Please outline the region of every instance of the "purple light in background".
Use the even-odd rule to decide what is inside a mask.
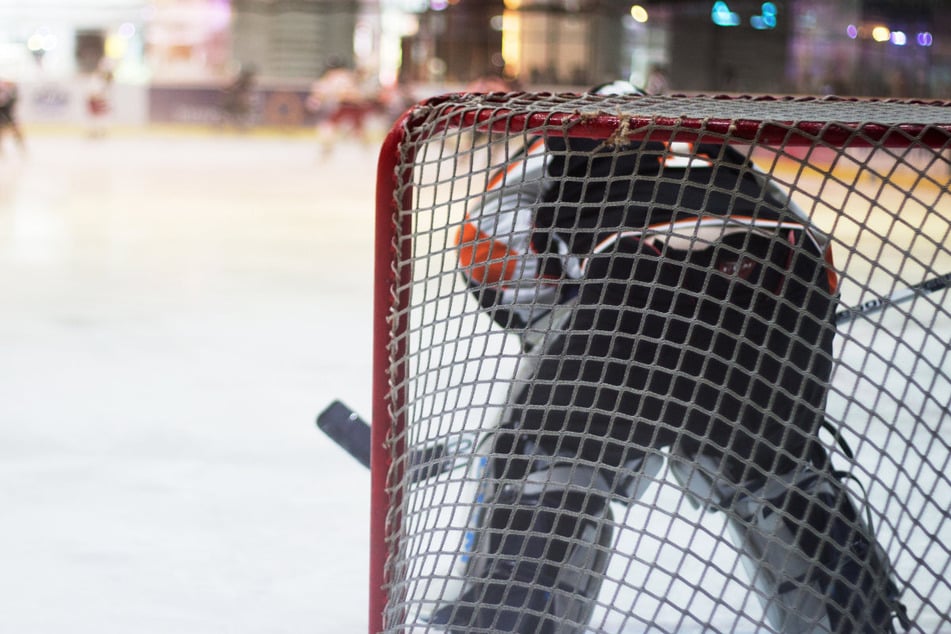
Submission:
[[[929,32],[921,32],[917,34],[916,40],[920,46],[930,47],[933,43],[933,35]]]
[[[855,39],[858,35],[858,29],[855,25],[851,24],[846,28],[846,33],[850,39]]]
[[[214,0],[211,4],[207,6],[208,17],[213,29],[218,30],[225,29],[229,25],[231,18],[231,0]]]

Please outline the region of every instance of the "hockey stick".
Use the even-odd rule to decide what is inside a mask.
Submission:
[[[895,292],[891,295],[867,301],[857,306],[839,311],[834,316],[834,323],[838,325],[850,321],[860,315],[867,315],[883,309],[891,305],[903,302],[918,296],[946,288],[951,284],[951,273],[947,273]]]
[[[410,452],[407,467],[410,482],[418,482],[468,465],[470,457],[481,443],[482,432],[465,431],[457,434],[446,440],[433,442],[423,447]],[[370,425],[349,407],[336,399],[323,411],[317,416],[317,425],[321,430],[365,467],[370,468],[370,450],[371,444]]]
[[[410,452],[408,462],[408,473],[412,482],[424,480],[467,465],[472,454],[492,433],[467,431],[453,435],[449,440],[437,441]],[[317,426],[339,445],[366,467],[370,468],[370,425],[351,409],[339,401],[333,401],[317,418]],[[836,312],[833,322],[838,325],[852,320],[861,315],[867,315],[908,300],[916,296],[947,288],[951,283],[951,272],[922,282],[887,296],[865,302],[855,307]]]
[[[317,426],[328,436],[357,460],[360,464],[369,469],[371,464],[370,452],[371,448],[371,430],[369,424],[365,421],[354,411],[338,400],[335,400],[323,411],[317,416]]]

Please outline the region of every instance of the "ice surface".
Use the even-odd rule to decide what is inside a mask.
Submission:
[[[114,132],[104,140],[28,129],[29,156],[21,158],[11,145],[0,159],[0,632],[97,634],[348,633],[367,631],[368,473],[317,431],[314,416],[335,397],[368,412],[375,149],[341,145],[330,160],[319,160],[316,141],[308,135],[263,136],[216,133]]]

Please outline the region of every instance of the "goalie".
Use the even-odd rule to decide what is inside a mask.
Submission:
[[[533,140],[492,182],[477,206],[471,210],[459,238],[459,264],[475,295],[498,324],[521,333],[533,365],[530,377],[518,383],[495,439],[476,511],[476,541],[459,598],[441,605],[430,618],[430,627],[456,633],[576,634],[584,632],[597,598],[612,541],[611,501],[635,500],[664,464],[660,449],[666,449],[670,470],[693,504],[723,513],[771,626],[778,632],[892,632],[895,618],[908,627],[886,556],[818,439],[831,369],[837,280],[828,262],[829,244],[777,185],[726,144],[664,144],[645,140],[616,148],[600,141],[552,136]],[[598,88],[600,94],[636,93],[625,81]]]

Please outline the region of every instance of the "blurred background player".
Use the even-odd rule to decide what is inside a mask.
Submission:
[[[4,137],[8,132],[12,134],[21,152],[25,154],[25,143],[23,134],[17,121],[16,112],[16,108],[18,96],[18,88],[16,83],[10,80],[4,78],[0,78],[0,156],[3,152]]]
[[[88,132],[90,137],[97,138],[105,136],[108,130],[112,107],[113,72],[107,68],[101,68],[91,76],[87,98]]]
[[[234,126],[242,130],[247,129],[252,123],[254,92],[256,85],[256,72],[253,66],[243,66],[232,81],[225,87],[222,94],[221,107],[223,118],[223,123]]]
[[[308,108],[317,114],[317,133],[323,156],[329,156],[343,133],[348,132],[366,145],[370,142],[367,126],[369,118],[381,109],[377,91],[370,89],[361,75],[356,71],[338,63],[332,63],[317,81],[313,83],[307,101]]]
[[[618,148],[584,138],[536,138],[492,180],[481,202],[470,210],[458,242],[461,270],[484,309],[502,326],[521,335],[535,362],[532,376],[519,384],[495,439],[476,511],[477,537],[460,597],[436,610],[429,624],[454,633],[491,631],[530,634],[582,634],[595,606],[612,545],[611,501],[635,501],[663,467],[665,448],[670,471],[697,508],[722,511],[770,625],[778,632],[892,632],[895,616],[906,625],[887,558],[817,435],[828,424],[823,410],[831,376],[837,279],[826,262],[828,241],[775,183],[729,145],[637,141]],[[623,81],[599,88],[601,94],[643,94]]]
[[[670,91],[670,85],[668,75],[666,70],[662,65],[656,64],[651,67],[646,80],[645,91],[651,95],[661,95]]]

